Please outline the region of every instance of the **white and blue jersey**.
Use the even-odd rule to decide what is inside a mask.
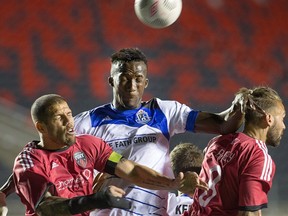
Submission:
[[[188,211],[193,202],[193,198],[192,198],[185,194],[176,195],[175,193],[169,193],[168,197],[168,201],[167,212],[169,216],[179,216],[183,215],[185,211]]]
[[[140,108],[131,110],[118,110],[114,108],[112,104],[107,104],[79,114],[75,118],[75,129],[78,134],[90,134],[102,138],[117,152],[121,154],[128,159],[149,167],[169,177],[173,177],[169,155],[169,143],[170,139],[174,134],[183,133],[186,131],[194,132],[194,126],[198,111],[193,110],[187,106],[175,101],[165,101],[157,98],[154,98],[149,101],[142,103]],[[111,178],[106,181],[104,185],[114,185],[124,189],[126,192],[126,198],[132,201],[132,210],[128,212],[120,209],[105,209],[98,211],[97,215],[157,215],[162,216],[167,215],[167,202],[168,192],[145,189],[126,182],[118,178]]]

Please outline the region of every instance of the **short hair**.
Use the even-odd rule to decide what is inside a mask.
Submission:
[[[193,144],[191,143],[181,143],[177,145],[176,145],[172,151],[170,152],[170,156],[172,168],[173,172],[175,176],[179,174],[179,172],[185,172],[190,171],[195,172],[199,174],[201,169],[202,163],[204,158],[204,154],[203,151]]]
[[[245,88],[241,88],[238,92],[237,94],[239,93],[243,94],[243,96],[248,98],[248,103],[246,107],[245,114],[245,121],[247,122],[251,122],[258,123],[266,112],[270,110],[271,108],[275,107],[277,103],[282,102],[282,100],[277,92],[273,89],[269,87],[264,86],[260,86],[252,89]]]
[[[140,49],[136,48],[124,48],[120,50],[111,55],[111,63],[118,62],[116,61],[124,62],[139,61],[143,61],[147,66],[147,59],[145,55]]]
[[[39,122],[47,123],[47,121],[49,117],[49,108],[53,105],[57,103],[62,103],[67,101],[61,96],[56,94],[48,94],[40,97],[35,100],[31,107],[31,116],[34,123]]]

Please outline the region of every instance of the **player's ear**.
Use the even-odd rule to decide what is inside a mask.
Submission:
[[[147,88],[149,83],[149,79],[147,78],[146,77],[145,84],[145,88]]]
[[[113,87],[114,85],[114,81],[112,77],[110,77],[112,76],[108,77],[108,81],[109,85]]]
[[[35,124],[36,129],[41,133],[44,133],[45,131],[45,125],[43,123],[37,122]]]
[[[266,115],[266,121],[269,126],[273,125],[274,123],[274,119],[273,115],[272,115],[268,113]]]

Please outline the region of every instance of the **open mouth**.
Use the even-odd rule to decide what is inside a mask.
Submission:
[[[74,128],[70,128],[69,130],[68,128],[68,134],[70,135],[74,135],[75,133]]]

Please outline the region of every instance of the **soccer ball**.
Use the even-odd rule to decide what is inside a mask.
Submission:
[[[181,13],[182,7],[182,0],[135,0],[134,7],[136,15],[140,21],[150,27],[155,28],[164,28],[171,25],[172,24],[177,20]]]

